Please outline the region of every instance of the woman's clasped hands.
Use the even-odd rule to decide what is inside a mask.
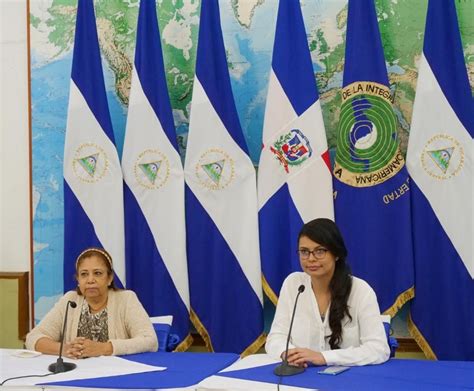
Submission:
[[[76,359],[90,357],[95,357],[103,355],[110,354],[112,350],[112,346],[110,342],[105,342],[105,343],[93,341],[89,339],[82,337],[77,337],[72,341],[66,345],[65,354],[66,357]]]

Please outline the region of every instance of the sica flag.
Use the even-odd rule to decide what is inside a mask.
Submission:
[[[184,350],[193,342],[189,333],[189,297],[186,252],[184,199],[184,171],[178,150],[172,112],[166,81],[156,10],[155,0],[149,0],[140,2],[137,30],[136,48],[122,161],[122,166],[125,183],[124,197],[125,207],[125,229],[127,286],[135,291],[150,316],[173,315],[171,332],[179,336],[181,341],[176,350]]]
[[[104,247],[113,258],[115,273],[119,280],[119,285],[125,286],[124,229],[123,200],[123,181],[119,158],[114,141],[114,135],[106,95],[93,4],[93,0],[79,0],[78,4],[69,101],[64,157],[64,291],[71,289],[76,285],[72,277],[75,272],[75,258],[87,247]]]
[[[395,114],[392,107],[393,101],[390,89],[378,25],[374,0],[349,0],[341,110],[338,129],[336,158],[334,170],[335,217],[345,239],[349,254],[348,258],[353,274],[366,280],[376,291],[381,311],[393,316],[402,305],[413,297],[413,255],[410,212],[409,181],[404,159],[400,151]]]
[[[279,5],[263,132],[263,144],[259,163],[258,184],[260,247],[264,280],[263,285],[266,294],[275,305],[283,281],[290,272],[301,270],[297,253],[296,237],[303,224],[315,218],[321,217],[334,218],[333,205],[332,182],[328,149],[318,93],[299,0],[280,1]]]
[[[427,356],[444,360],[474,360],[474,303],[473,212],[473,159],[474,107],[464,59],[454,0],[437,1],[429,0],[423,51],[420,62],[418,80],[407,155],[407,166],[412,179],[411,189],[415,263],[415,286],[416,294],[410,308],[409,329]]]
[[[263,306],[258,238],[258,217],[255,169],[249,157],[236,109],[231,87],[220,21],[218,0],[202,1],[195,74],[185,168],[186,188],[186,211],[189,277],[191,304],[191,319],[197,330],[204,339],[209,350],[247,354],[255,352],[264,343],[263,328]]]

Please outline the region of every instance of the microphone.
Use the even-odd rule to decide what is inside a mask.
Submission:
[[[305,287],[303,284],[298,287],[298,292],[296,297],[294,306],[287,339],[285,353],[285,357],[283,362],[274,369],[274,374],[280,376],[286,376],[295,375],[301,373],[305,371],[305,367],[300,367],[288,364],[288,352],[290,337],[296,310],[298,299],[300,294],[305,291]]]
[[[59,356],[56,362],[49,365],[48,370],[54,373],[60,373],[70,371],[76,368],[77,365],[73,363],[64,362],[62,358],[62,352],[65,334],[69,306],[76,309],[77,305],[76,302],[68,301],[67,303],[62,332],[60,339],[60,345]]]

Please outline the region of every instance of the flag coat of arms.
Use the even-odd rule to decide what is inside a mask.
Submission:
[[[75,259],[87,247],[103,247],[109,252],[113,260],[115,273],[119,280],[119,285],[125,285],[123,194],[123,180],[119,159],[115,145],[112,125],[106,95],[93,4],[92,0],[79,0],[78,4],[69,101],[64,158],[64,291],[69,290],[77,286],[73,276],[75,272]]]
[[[404,159],[400,151],[395,114],[392,109],[393,99],[390,89],[378,25],[374,0],[349,0],[342,99],[337,139],[337,147],[334,170],[335,217],[343,235],[348,249],[348,258],[353,274],[366,280],[374,289],[377,295],[381,311],[393,316],[400,307],[413,296],[413,252],[411,236],[409,181]]]
[[[410,308],[409,329],[427,356],[444,360],[474,360],[474,306],[473,209],[473,158],[474,106],[465,64],[454,0],[438,1],[429,0],[423,50],[421,58],[407,156],[407,166],[412,179],[411,188],[415,265],[415,296]]]
[[[260,245],[265,292],[275,305],[283,281],[292,271],[301,270],[297,253],[297,236],[303,224],[315,218],[321,217],[334,218],[332,184],[328,149],[318,93],[299,0],[289,0],[279,2],[278,13],[264,124],[262,149],[259,163],[258,182]]]
[[[264,343],[263,328],[263,310],[258,235],[257,196],[255,170],[249,156],[238,117],[232,92],[220,22],[218,0],[202,1],[195,74],[187,149],[185,162],[186,196],[186,211],[189,277],[191,304],[191,318],[197,330],[203,337],[209,350],[232,352],[245,354],[255,352]]]
[[[186,251],[184,199],[184,173],[178,149],[171,107],[168,94],[157,18],[155,0],[141,1],[138,20],[135,58],[131,89],[122,163],[125,186],[124,196],[125,208],[126,259],[128,287],[134,290],[150,316],[173,315],[171,332],[179,336],[181,341],[176,350],[184,350],[193,342],[189,333],[189,296]]]

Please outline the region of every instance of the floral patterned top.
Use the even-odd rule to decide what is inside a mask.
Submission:
[[[102,342],[106,342],[109,340],[108,331],[108,318],[107,307],[97,313],[91,314],[89,306],[86,300],[84,300],[81,310],[81,314],[79,320],[77,336],[80,337],[84,337],[93,341]]]

